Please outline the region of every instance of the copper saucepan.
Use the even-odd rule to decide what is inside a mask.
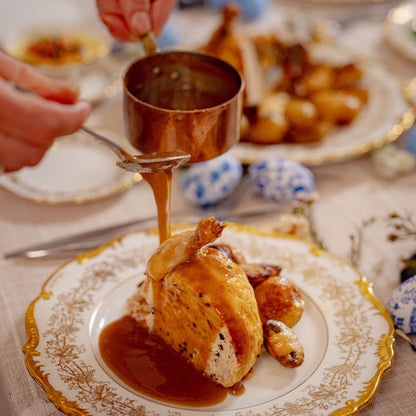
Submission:
[[[124,76],[124,123],[127,137],[134,147],[144,153],[177,151],[181,150],[191,155],[189,163],[205,161],[223,153],[239,140],[240,120],[241,120],[243,83],[241,76],[235,68],[222,60],[206,54],[195,52],[171,51],[153,54],[137,60],[130,64]]]

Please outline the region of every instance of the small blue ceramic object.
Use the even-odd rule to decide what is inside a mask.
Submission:
[[[416,334],[416,276],[413,276],[404,282],[393,291],[387,304],[387,308],[391,316],[395,326],[407,334]]]
[[[183,171],[182,182],[182,188],[185,199],[197,206],[208,206],[216,203],[228,195],[237,185],[242,178],[243,172],[241,162],[235,157],[228,152],[218,157],[205,162],[194,164]]]
[[[277,202],[289,202],[301,198],[310,198],[316,187],[316,183],[313,175],[310,170],[301,164],[287,159],[275,157],[268,157],[250,166],[249,170],[249,174],[262,196],[269,198]]]
[[[216,0],[206,0],[207,5],[216,9],[220,10],[228,3],[232,2],[240,6],[241,13],[244,18],[248,20],[253,20],[258,18],[264,13],[267,8],[269,4],[269,0]]]
[[[411,153],[416,157],[416,127],[413,127],[405,134],[404,147],[407,151]]]

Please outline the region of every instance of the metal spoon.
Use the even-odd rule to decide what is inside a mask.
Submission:
[[[105,137],[84,126],[80,129],[93,137],[113,151],[120,159],[117,163],[118,166],[130,172],[149,173],[157,171],[163,171],[175,168],[180,166],[187,162],[190,158],[189,154],[179,150],[168,152],[155,152],[147,154],[142,154],[133,156],[117,144]]]
[[[120,167],[130,172],[149,173],[157,171],[163,171],[175,168],[180,166],[187,162],[190,159],[191,155],[180,150],[177,150],[169,152],[155,152],[133,156],[126,151],[114,142],[84,126],[80,129],[91,135],[108,147],[121,159],[117,164]],[[159,50],[155,37],[152,31],[137,39],[142,43],[146,56],[157,54]]]

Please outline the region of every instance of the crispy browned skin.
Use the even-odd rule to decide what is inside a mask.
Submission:
[[[204,247],[220,236],[225,225],[211,217],[200,222],[197,229],[172,236],[163,243],[148,262],[148,277],[130,304],[130,313],[137,319],[144,321],[170,345],[183,354],[199,369],[224,386],[231,386],[245,376],[256,360],[262,343],[274,358],[285,367],[295,367],[302,364],[304,355],[303,348],[291,327],[299,320],[303,312],[304,301],[298,286],[280,275],[282,267],[275,265],[246,263],[245,257],[228,245],[219,243]]]
[[[263,333],[253,289],[241,267],[212,247],[201,247],[219,237],[225,225],[210,216],[198,225],[197,229],[174,235],[165,241],[149,261],[147,270],[151,272],[128,304],[128,311],[134,318],[143,323],[192,363],[194,367],[225,387],[229,387],[239,382],[247,374],[258,358],[263,342]]]
[[[238,264],[246,263],[245,262],[244,255],[230,246],[226,244],[222,243],[221,244],[217,243],[209,246],[221,251],[227,258]]]
[[[234,21],[238,14],[238,7],[234,4],[229,4],[224,7],[222,14],[222,21],[220,25],[213,33],[208,43],[200,48],[203,51],[219,57],[232,65],[242,73],[243,71],[243,62],[238,38],[235,34],[233,29]]]
[[[221,243],[223,244],[214,244],[210,246],[220,251],[228,258],[234,262],[240,265],[243,270],[247,276],[250,283],[254,288],[265,280],[271,277],[279,275],[281,271],[281,267],[276,265],[271,265],[256,263],[247,264],[243,255],[239,252],[229,246],[229,245]]]
[[[263,329],[264,333],[264,340],[265,346],[269,353],[283,366],[291,368],[299,366],[304,362],[304,349],[293,330],[287,326],[283,322],[272,320],[268,320]]]
[[[147,263],[147,275],[156,280],[162,279],[165,275],[179,265],[187,260],[205,245],[215,241],[221,234],[226,225],[211,216],[203,220],[199,223],[197,229],[174,235],[160,245],[160,246]]]
[[[255,288],[260,284],[266,280],[272,277],[279,276],[281,271],[281,267],[276,265],[256,264],[250,264],[244,263],[240,265],[246,274],[248,278],[251,285]]]

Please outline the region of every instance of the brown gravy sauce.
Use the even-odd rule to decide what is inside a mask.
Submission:
[[[171,193],[172,169],[167,170],[149,173],[143,173],[141,174],[144,180],[151,186],[154,196],[157,208],[159,239],[160,244],[171,236],[171,231],[170,217],[171,209]]]
[[[214,107],[222,104],[229,99],[229,94],[220,95],[220,92],[212,92],[207,90],[199,89],[193,86],[185,84],[183,87],[175,83],[173,88],[166,87],[162,89],[164,93],[161,93],[161,87],[153,85],[152,83],[148,83],[145,85],[141,85],[133,91],[135,97],[147,103],[160,108],[171,110],[189,111]]]
[[[216,383],[195,369],[185,358],[166,343],[155,333],[150,333],[147,327],[143,326],[130,316],[125,316],[105,327],[100,334],[99,345],[101,357],[115,375],[133,389],[148,396],[168,403],[198,407],[209,406],[222,402],[228,394],[239,395],[244,393],[244,386],[240,383],[232,388],[226,388]],[[135,95],[163,108],[187,110],[199,108],[207,108],[221,104],[228,98],[204,91],[166,91],[162,94],[156,94],[156,98],[152,98],[152,90],[135,90]],[[151,186],[157,207],[159,236],[160,244],[171,236],[170,216],[171,210],[171,193],[172,169],[148,173],[142,173],[143,178]],[[215,149],[210,156],[215,156],[219,151]]]
[[[102,358],[114,374],[133,389],[150,397],[173,404],[200,407],[213,405],[221,402],[226,398],[227,394],[240,395],[244,393],[244,387],[241,383],[234,387],[227,389],[209,379],[196,370],[188,363],[186,359],[167,345],[157,335],[149,333],[148,329],[140,325],[136,320],[129,316],[125,316],[105,327],[100,335],[99,347]]]
[[[179,405],[198,407],[211,406],[221,402],[230,394],[238,396],[244,393],[245,389],[242,383],[230,388],[226,388],[216,383],[196,369],[185,357],[171,347],[156,333],[152,333],[133,318],[126,315],[106,326],[102,331],[99,338],[99,348],[102,359],[116,376],[133,389],[140,393],[161,401]],[[152,188],[156,202],[158,211],[159,239],[161,243],[170,236],[170,199],[172,170],[142,174],[144,178]],[[201,291],[207,280],[204,272],[199,280]],[[193,266],[203,271],[200,263]],[[209,351],[202,355],[206,359]],[[241,339],[243,344],[247,340]],[[156,302],[159,296],[155,295]],[[163,326],[162,322],[158,323]]]

